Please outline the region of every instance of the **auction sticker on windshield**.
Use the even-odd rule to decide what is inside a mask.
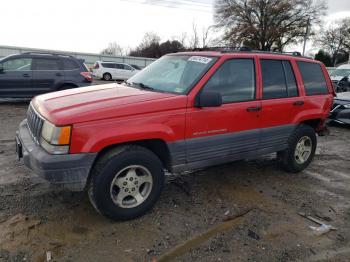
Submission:
[[[212,61],[212,58],[197,56],[193,56],[189,58],[188,61],[196,62],[200,63],[207,64],[211,61]]]

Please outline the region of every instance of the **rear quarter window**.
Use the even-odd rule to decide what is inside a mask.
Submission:
[[[70,59],[63,59],[63,69],[66,70],[74,70],[79,68],[79,66],[74,60]]]
[[[311,95],[328,94],[328,90],[325,78],[321,67],[319,64],[315,63],[306,62],[298,61],[297,63],[302,76],[302,78],[304,85],[306,95]]]

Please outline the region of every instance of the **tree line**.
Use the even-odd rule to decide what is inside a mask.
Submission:
[[[340,20],[326,27],[322,18],[326,15],[327,5],[325,1],[303,0],[215,0],[214,5],[214,25],[200,30],[193,24],[191,34],[182,33],[176,37],[162,42],[157,34],[152,32],[146,33],[139,45],[132,49],[127,50],[121,47],[116,43],[111,43],[100,53],[114,55],[125,55],[158,58],[166,54],[181,51],[192,50],[198,48],[207,48],[215,46],[230,47],[246,46],[256,50],[271,51],[283,51],[288,47],[301,43],[306,40],[312,40],[313,44],[321,50],[314,57],[323,62],[329,67],[347,60],[349,56],[350,46],[350,18]]]

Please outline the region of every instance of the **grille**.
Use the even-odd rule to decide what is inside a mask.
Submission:
[[[36,143],[39,143],[41,134],[41,130],[44,122],[43,118],[36,112],[31,103],[30,105],[27,112],[27,122],[29,130],[33,139]]]

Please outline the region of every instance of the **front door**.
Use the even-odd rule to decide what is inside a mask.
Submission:
[[[9,58],[1,63],[2,67],[2,71],[0,71],[0,97],[7,98],[23,98],[32,97],[31,91],[32,85],[32,73],[31,69],[32,59],[30,58]]]
[[[245,57],[225,60],[203,87],[200,92],[207,91],[218,91],[222,94],[223,105],[219,107],[205,108],[190,107],[187,112],[186,119],[186,136],[187,158],[190,168],[198,168],[227,162],[239,159],[254,157],[259,143],[260,130],[259,132],[261,102],[256,99],[257,95],[255,68],[255,62],[253,57]]]

